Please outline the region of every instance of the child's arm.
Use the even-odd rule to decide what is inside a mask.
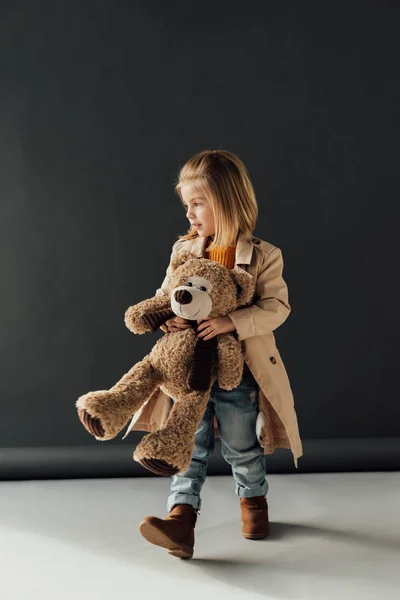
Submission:
[[[288,299],[288,289],[282,275],[283,269],[283,259],[281,250],[275,247],[269,254],[265,253],[261,269],[258,276],[256,284],[256,293],[258,298],[255,304],[249,307],[241,308],[234,311],[228,314],[236,328],[238,336],[238,340],[241,341],[249,337],[261,335],[272,332],[284,322],[290,314],[291,310]]]

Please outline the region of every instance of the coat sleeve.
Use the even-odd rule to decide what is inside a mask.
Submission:
[[[266,252],[257,278],[256,287],[257,301],[252,306],[238,309],[228,314],[234,324],[240,341],[253,336],[261,335],[272,332],[284,322],[290,314],[291,310],[288,299],[288,289],[282,275],[283,269],[283,259],[281,250],[276,247],[268,254]]]
[[[156,290],[155,295],[157,296],[161,294],[168,294],[168,287],[169,279],[171,272],[171,262],[174,255],[180,242],[180,240],[178,240],[173,244],[169,262],[164,279],[160,287]]]

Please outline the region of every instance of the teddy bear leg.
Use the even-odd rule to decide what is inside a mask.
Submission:
[[[115,437],[123,428],[134,414],[151,395],[161,381],[161,377],[152,365],[148,354],[142,361],[136,363],[111,389],[90,392],[78,398],[76,406],[80,420],[86,429],[99,440],[109,440]]]
[[[170,476],[184,471],[189,467],[192,457],[196,431],[206,409],[210,391],[202,392],[190,392],[176,401],[163,428],[158,431],[144,436],[136,448],[133,456],[134,460],[138,462],[147,469],[159,475]]]
[[[231,390],[239,385],[242,378],[244,363],[244,356],[241,348],[241,344],[236,340],[232,334],[227,334],[223,336],[219,336],[218,345],[218,371],[217,373],[218,385],[225,390]]]

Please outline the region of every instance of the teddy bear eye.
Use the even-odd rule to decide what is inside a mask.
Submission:
[[[188,286],[192,287],[193,283],[192,285],[192,282],[188,282],[187,285]]]
[[[207,291],[207,288],[205,286],[201,286],[200,289],[200,290],[205,291]]]

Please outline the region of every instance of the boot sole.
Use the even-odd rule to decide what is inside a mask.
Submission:
[[[172,539],[154,525],[147,521],[140,522],[139,528],[141,535],[148,541],[153,544],[167,549],[170,555],[183,559],[190,559],[193,555],[193,548],[185,544],[180,543]]]
[[[247,539],[262,539],[267,538],[269,537],[269,533],[265,534],[266,533],[254,534],[246,534],[242,533],[243,537]]]

